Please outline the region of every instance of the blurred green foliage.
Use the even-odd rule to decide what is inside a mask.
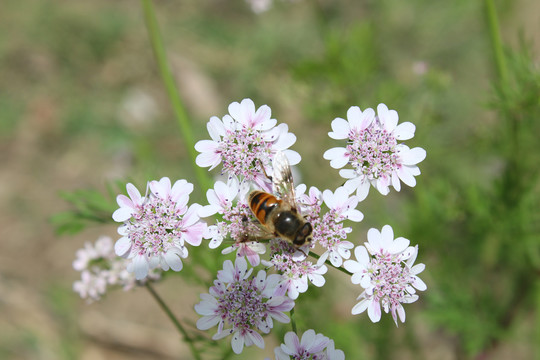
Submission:
[[[336,172],[322,178],[319,168],[329,165],[321,160],[324,149],[334,145],[326,137],[332,118],[345,116],[349,106],[374,107],[381,101],[399,112],[401,121],[410,121],[417,125],[416,137],[406,144],[425,148],[428,152],[417,187],[383,197],[373,192],[359,207],[367,217],[356,230],[358,243],[364,242],[367,228],[391,223],[397,233],[420,245],[419,261],[428,265],[422,275],[429,287],[418,303],[406,306],[407,322],[397,330],[389,316],[372,325],[366,316],[343,316],[351,311],[336,308],[337,300],[327,294],[348,291],[333,274],[323,289],[312,288],[298,300],[296,316],[299,329],[313,328],[336,340],[336,347],[344,350],[348,359],[390,359],[405,348],[415,358],[426,357],[425,342],[415,335],[419,322],[448,338],[458,359],[488,354],[512,338],[517,325],[538,312],[538,278],[540,265],[538,165],[540,161],[536,143],[540,116],[540,73],[530,45],[506,49],[508,80],[502,84],[497,78],[480,2],[384,1],[322,1],[277,2],[269,13],[252,15],[243,2],[201,2],[193,0],[180,3],[156,2],[161,27],[171,58],[179,54],[193,60],[211,79],[221,97],[222,112],[210,115],[224,116],[227,103],[251,96],[257,105],[270,104],[278,121],[288,123],[298,138],[295,148],[303,155],[302,170],[304,182],[321,187],[338,185]],[[15,132],[20,119],[28,115],[28,103],[46,96],[58,112],[59,128],[51,134],[58,152],[88,136],[97,139],[98,156],[107,160],[110,154],[127,150],[134,160],[130,173],[139,189],[146,180],[164,177],[194,179],[174,121],[161,89],[140,12],[134,2],[83,4],[30,1],[27,6],[8,0],[0,22],[1,34],[13,34],[12,41],[0,35],[0,65],[4,70],[0,76],[0,130],[2,139]],[[92,189],[62,195],[75,209],[53,218],[59,231],[67,233],[81,231],[89,220],[108,223],[115,208],[114,195],[125,191],[121,183],[107,197]],[[118,121],[118,106],[133,87],[139,86],[154,92],[161,111],[150,127],[130,127]],[[179,275],[208,286],[223,259],[218,252],[201,248],[190,249],[190,262]],[[498,2],[502,23],[508,22],[519,2]],[[204,119],[192,114],[195,134],[205,139]],[[535,349],[534,332],[539,325],[526,324],[530,348]],[[60,306],[55,308],[67,329],[72,322]],[[65,304],[65,299],[53,288],[50,303]],[[65,358],[76,358],[77,346],[66,345]],[[276,331],[281,337],[290,327],[276,326]],[[7,346],[0,342],[0,354],[8,353]],[[194,195],[196,201],[204,202],[201,193]],[[31,336],[18,342],[34,343]],[[16,35],[10,28],[22,29]]]
[[[433,282],[428,297],[428,314],[440,325],[459,336],[461,349],[469,354],[488,352],[506,339],[513,326],[532,311],[539,266],[540,237],[538,225],[539,210],[538,165],[540,158],[536,149],[540,110],[540,72],[529,52],[529,47],[525,46],[519,50],[507,50],[509,81],[504,83],[495,81],[489,105],[495,112],[494,124],[476,140],[485,146],[483,159],[492,163],[493,168],[487,169],[481,163],[472,182],[457,181],[451,187],[443,177],[426,179],[427,186],[414,192],[416,201],[409,206],[411,234],[429,252],[440,251],[436,265],[430,272]]]

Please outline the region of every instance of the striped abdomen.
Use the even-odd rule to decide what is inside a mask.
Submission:
[[[250,194],[248,199],[250,208],[253,213],[262,225],[270,226],[270,213],[282,203],[282,200],[278,199],[273,195],[263,191],[257,190],[253,190]]]

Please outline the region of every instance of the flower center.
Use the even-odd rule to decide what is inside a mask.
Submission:
[[[313,232],[313,237],[324,247],[328,249],[332,248],[337,245],[340,244],[341,240],[347,238],[347,233],[341,222],[344,218],[337,215],[335,210],[331,209],[330,211],[323,215],[323,219],[315,219],[312,224],[314,229]]]
[[[218,299],[219,307],[223,319],[226,319],[236,329],[247,330],[258,325],[262,320],[266,318],[266,306],[263,302],[262,296],[260,292],[254,284],[254,278],[230,284],[222,296]]]
[[[225,211],[223,216],[224,220],[228,221],[227,229],[231,236],[235,240],[241,242],[246,241],[248,236],[252,234],[256,233],[255,224],[251,219],[252,215],[251,211],[246,203],[238,202],[237,205]]]
[[[396,150],[397,140],[392,134],[381,128],[375,125],[362,130],[352,129],[349,134],[350,143],[347,146],[347,151],[352,166],[358,174],[364,174],[370,179],[376,179],[389,174],[398,167]]]
[[[127,224],[127,233],[133,244],[132,251],[142,255],[145,254],[150,257],[154,256],[158,256],[166,252],[173,246],[183,247],[181,240],[182,227],[181,216],[182,211],[176,208],[176,203],[169,199],[165,200],[155,197],[149,197],[148,201],[138,208],[140,209]]]
[[[224,172],[232,173],[238,176],[243,176],[249,181],[253,180],[261,171],[257,159],[264,161],[270,157],[271,149],[270,144],[263,139],[260,132],[247,127],[243,126],[241,130],[234,131],[228,130],[220,145],[220,150]]]
[[[413,281],[413,277],[410,271],[410,268],[401,262],[398,256],[394,255],[385,254],[383,255],[377,255],[372,262],[370,271],[372,275],[372,282],[375,286],[373,290],[373,294],[376,300],[381,300],[383,304],[397,305],[408,295],[407,288]]]

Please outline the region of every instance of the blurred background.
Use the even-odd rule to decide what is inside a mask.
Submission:
[[[483,1],[383,0],[379,1],[275,0],[267,11],[257,13],[243,0],[158,0],[155,6],[168,57],[197,139],[209,138],[205,125],[211,115],[224,116],[229,103],[250,97],[257,106],[270,105],[274,119],[287,124],[298,140],[293,147],[303,158],[298,168],[305,184],[334,189],[341,181],[321,155],[336,143],[326,136],[334,117],[345,117],[349,106],[374,107],[381,102],[398,111],[401,121],[411,121],[417,126],[416,136],[406,144],[428,150],[416,187],[383,197],[375,191],[358,207],[366,216],[350,240],[363,244],[368,228],[391,224],[396,234],[420,245],[418,261],[427,264],[422,277],[429,287],[416,303],[405,306],[408,320],[397,329],[389,315],[373,325],[365,314],[349,315],[359,291],[337,271],[330,269],[325,287],[308,291],[297,303],[298,328],[302,331],[312,328],[332,338],[348,359],[531,359],[540,357],[540,289],[538,145],[540,110],[540,3],[534,0],[496,1],[506,58],[502,74],[497,68]],[[103,197],[101,210],[115,209],[114,197],[128,180],[142,189],[147,180],[168,176],[196,181],[189,157],[158,73],[139,1],[3,0],[0,17],[0,359],[191,359],[172,325],[145,290],[111,291],[101,301],[88,305],[70,288],[80,275],[72,269],[75,251],[103,234],[116,238],[116,224],[85,221],[70,214],[74,202]],[[204,289],[191,275],[169,277],[155,288],[186,323],[199,319],[192,309]],[[263,351],[252,347],[236,358],[273,358],[273,350],[289,327],[278,325]],[[195,190],[191,200],[204,202],[200,188]]]

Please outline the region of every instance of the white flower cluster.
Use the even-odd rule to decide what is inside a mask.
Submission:
[[[173,187],[169,178],[165,177],[158,181],[149,182],[150,194],[144,198],[133,184],[127,184],[127,191],[130,196],[120,195],[116,198],[120,208],[113,213],[113,220],[123,223],[118,229],[118,233],[123,236],[115,243],[116,254],[128,260],[128,271],[134,273],[137,280],[145,278],[151,270],[159,267],[166,271],[170,269],[180,271],[183,266],[181,259],[188,257],[188,250],[185,243],[195,246],[200,245],[203,237],[206,233],[207,229],[206,223],[200,221],[198,213],[200,205],[196,204],[188,205],[189,195],[193,190],[193,185],[184,180],[177,180]]]
[[[87,242],[83,248],[76,251],[76,258],[73,262],[73,268],[81,273],[81,279],[73,283],[73,290],[78,293],[84,299],[90,302],[99,300],[106,292],[107,286],[120,286],[126,291],[134,287],[137,283],[135,276],[127,271],[127,261],[116,256],[113,246],[113,240],[107,236],[100,236],[94,244]],[[150,280],[158,280],[160,277],[160,272],[154,270],[149,277]]]
[[[323,287],[328,266],[342,267],[351,273],[351,281],[362,287],[359,302],[352,310],[353,315],[368,310],[369,318],[375,322],[380,319],[381,311],[390,312],[397,325],[397,319],[406,320],[402,304],[416,301],[416,290],[425,290],[426,286],[417,276],[424,268],[423,264],[413,265],[419,248],[409,246],[409,241],[403,238],[393,239],[393,229],[387,224],[381,232],[371,228],[365,246],[356,247],[349,239],[352,228],[345,225],[345,221],[360,222],[364,216],[356,207],[368,194],[371,185],[384,195],[388,194],[390,185],[399,192],[401,182],[415,187],[415,177],[421,173],[417,165],[425,158],[425,151],[420,148],[411,149],[400,142],[414,137],[415,127],[411,122],[399,124],[397,112],[380,103],[375,114],[375,110],[350,107],[346,120],[337,117],[332,123],[331,139],[346,140],[346,146],[330,149],[323,154],[347,181],[340,188],[321,190],[300,184],[284,193],[268,180],[266,173],[281,176],[282,165],[273,164],[279,152],[285,152],[291,165],[299,163],[300,155],[288,149],[296,139],[283,124],[276,127],[277,121],[270,118],[270,109],[265,105],[257,109],[249,98],[239,103],[232,103],[223,119],[212,117],[207,125],[211,139],[198,141],[196,149],[201,153],[196,160],[199,166],[214,168],[221,165],[221,174],[227,175],[228,182],[217,181],[207,193],[208,204],[200,209],[199,215],[204,218],[217,216],[218,220],[208,228],[209,247],[214,249],[228,242],[222,253],[237,251],[237,264],[242,259],[240,273],[245,274],[244,263],[253,266],[263,265],[279,273],[280,279],[277,284],[272,280],[273,295],[280,298],[285,295],[294,300],[307,291],[309,282],[318,287]],[[277,197],[293,195],[298,210],[311,227],[311,242],[298,248],[275,233],[261,237],[260,229],[265,227],[251,209],[249,193],[254,189],[273,194]],[[224,283],[219,276],[210,292],[212,298],[206,295],[196,309],[203,317],[198,325],[199,329],[206,329],[219,323],[216,339],[233,333],[232,347],[238,353],[243,345],[262,345],[259,335],[253,332],[256,328],[265,333],[256,320],[242,330],[233,327],[228,333],[223,329],[223,319],[228,318],[229,323],[236,323],[230,312],[224,315],[223,310],[231,307],[222,302],[230,298],[233,288],[217,291]],[[276,359],[344,359],[343,352],[334,349],[333,341],[309,329],[300,341],[295,333],[286,334],[285,343],[275,350]],[[324,248],[317,261],[310,260],[315,245]],[[350,260],[353,247],[357,260]],[[267,253],[268,260],[260,258]]]
[[[297,137],[288,131],[288,126],[271,118],[271,109],[266,105],[256,108],[251,99],[230,103],[226,116],[210,118],[207,127],[211,139],[198,141],[194,148],[200,153],[195,161],[199,167],[219,168],[221,175],[226,175],[226,182],[218,180],[206,194],[208,205],[188,204],[193,185],[185,180],[179,180],[172,184],[169,178],[149,181],[144,197],[132,183],[126,186],[128,196],[119,194],[113,219],[121,224],[118,230],[121,237],[113,247],[111,238],[104,237],[78,251],[73,265],[82,275],[73,288],[84,298],[97,301],[105,292],[107,285],[119,285],[130,289],[138,280],[155,279],[157,271],[180,271],[184,267],[182,260],[188,257],[188,246],[199,246],[205,238],[212,250],[226,244],[222,251],[224,255],[236,251],[236,261],[226,260],[209,290],[195,307],[195,311],[202,316],[196,324],[201,331],[217,326],[214,341],[231,335],[231,347],[238,355],[247,346],[265,347],[262,334],[270,333],[275,321],[286,323],[291,321],[286,313],[294,308],[296,299],[307,290],[309,283],[321,288],[326,282],[324,277],[330,265],[350,274],[352,283],[360,286],[361,292],[351,314],[366,312],[373,323],[380,320],[382,311],[390,313],[396,323],[405,321],[404,303],[412,303],[418,299],[416,292],[426,290],[426,284],[417,276],[425,269],[423,264],[415,264],[419,246],[410,246],[410,241],[401,237],[394,239],[393,229],[387,224],[380,230],[370,228],[364,245],[356,246],[350,239],[352,228],[349,223],[362,221],[364,216],[356,207],[367,197],[371,185],[385,196],[392,186],[398,192],[402,182],[413,187],[420,172],[418,165],[427,155],[422,148],[410,148],[400,142],[414,137],[415,127],[410,121],[398,125],[398,114],[383,104],[377,105],[377,112],[352,106],[347,113],[347,120],[338,117],[332,121],[329,137],[346,142],[345,146],[328,149],[323,155],[346,181],[341,187],[321,190],[303,184],[293,185],[290,166],[300,163],[301,155],[290,149]],[[275,359],[345,359],[344,352],[335,349],[334,341],[310,328],[300,337],[294,332],[286,333],[283,344],[275,349]],[[277,228],[277,219],[287,213],[288,234]],[[262,264],[266,268],[255,273],[254,268]],[[203,220],[214,217],[214,222],[209,225]],[[357,260],[350,259],[352,249]]]

